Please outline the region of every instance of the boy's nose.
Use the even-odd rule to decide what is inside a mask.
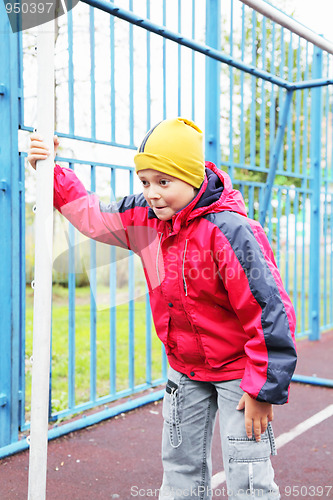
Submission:
[[[150,187],[149,190],[148,195],[149,199],[159,199],[161,196],[160,195],[156,189],[152,187]]]

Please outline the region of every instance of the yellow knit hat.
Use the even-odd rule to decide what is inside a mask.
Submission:
[[[203,145],[203,135],[201,130],[192,121],[182,118],[168,119],[159,123],[148,132],[144,138],[134,158],[136,172],[146,169],[153,169],[170,175],[188,183],[194,187],[199,188],[203,181],[205,176],[205,167]]]

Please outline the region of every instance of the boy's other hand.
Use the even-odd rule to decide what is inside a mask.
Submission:
[[[245,427],[248,438],[252,438],[253,431],[256,441],[260,441],[261,437],[261,434],[265,432],[267,428],[269,422],[273,420],[273,409],[272,404],[258,401],[254,399],[248,394],[244,393],[237,406],[237,410],[245,410]]]
[[[28,152],[28,158],[27,156],[28,161],[33,168],[36,169],[36,161],[41,160],[45,160],[49,156],[50,152],[48,147],[43,141],[42,137],[36,133],[32,133],[30,136],[30,146]],[[59,140],[57,136],[54,136],[54,157],[56,153],[59,146]]]

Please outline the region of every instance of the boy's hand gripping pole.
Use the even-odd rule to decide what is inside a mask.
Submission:
[[[36,193],[35,250],[34,307],[33,330],[33,353],[32,376],[31,414],[28,500],[44,500],[46,496],[46,482],[47,460],[49,393],[50,354],[51,324],[53,220],[53,179],[54,157],[53,151],[54,119],[54,20],[39,26],[37,40],[38,86],[37,103],[37,131],[51,150],[48,159],[38,161],[36,171],[37,182]]]

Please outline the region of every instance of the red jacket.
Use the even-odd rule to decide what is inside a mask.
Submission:
[[[228,175],[207,161],[205,179],[197,195],[191,203],[178,212],[167,222],[159,220],[149,207],[142,194],[126,196],[119,202],[108,205],[101,203],[95,194],[89,193],[71,170],[55,166],[54,206],[84,234],[99,241],[131,249],[141,257],[149,289],[151,307],[157,334],[165,346],[170,366],[196,380],[218,381],[242,378],[241,388],[260,401],[281,404],[287,402],[290,381],[296,364],[295,333],[295,312],[284,288],[266,235],[259,223],[248,218],[241,193],[233,189]]]

